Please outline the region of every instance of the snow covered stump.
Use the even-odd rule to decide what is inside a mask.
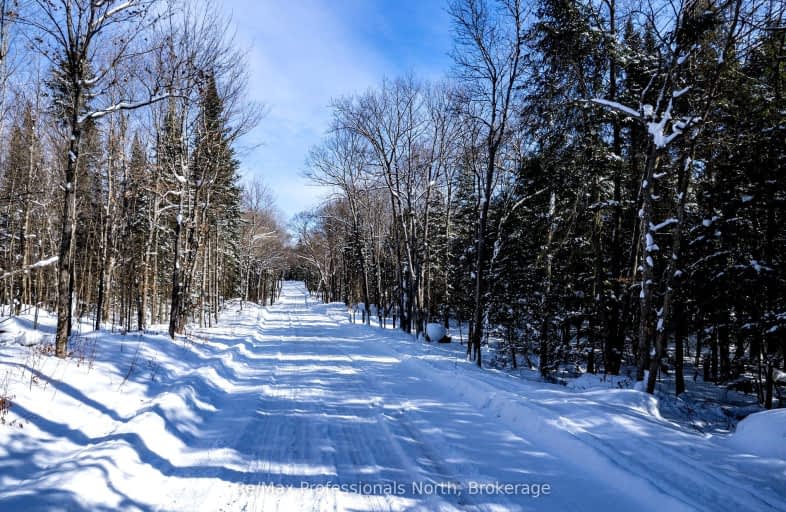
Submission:
[[[438,323],[428,323],[426,327],[426,341],[436,341],[440,343],[451,343],[451,337],[447,335],[447,331],[445,327]]]

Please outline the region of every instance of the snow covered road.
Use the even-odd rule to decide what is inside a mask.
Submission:
[[[380,333],[371,329],[344,325],[328,317],[322,306],[305,307],[302,293],[288,286],[279,305],[271,308],[254,346],[254,370],[246,389],[260,388],[259,396],[230,402],[211,431],[232,432],[220,444],[233,447],[250,465],[238,475],[214,475],[221,481],[233,480],[231,484],[205,487],[194,497],[194,485],[187,483],[176,499],[161,508],[177,508],[178,503],[209,503],[208,509],[299,510],[386,510],[419,507],[425,510],[486,508],[494,503],[506,509],[527,508],[579,509],[589,503],[618,502],[632,506],[636,503],[595,478],[583,476],[572,463],[539,450],[528,441],[501,426],[498,419],[434,383],[429,375],[435,371],[426,363],[402,356],[375,339]],[[216,440],[203,439],[204,450]],[[243,426],[231,424],[243,417]],[[542,484],[552,485],[544,495]]]
[[[4,348],[2,356],[12,376],[38,372],[39,385],[19,386],[12,415],[22,428],[3,430],[0,469],[0,510],[283,510],[602,510],[786,510],[786,461],[741,455],[718,440],[684,432],[659,417],[651,397],[629,390],[577,393],[554,386],[529,384],[496,372],[479,370],[435,346],[425,346],[400,333],[348,324],[339,306],[308,303],[301,283],[286,283],[279,303],[267,308],[233,306],[223,317],[221,326],[200,332],[200,343],[173,343],[160,336],[144,336],[134,349],[124,336],[107,336],[91,370],[46,359],[37,366]]]

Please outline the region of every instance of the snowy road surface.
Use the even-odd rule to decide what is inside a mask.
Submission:
[[[786,461],[737,453],[720,439],[685,432],[659,417],[653,398],[631,390],[575,393],[553,385],[525,383],[497,372],[477,369],[436,346],[425,346],[400,333],[348,323],[339,306],[307,303],[301,283],[286,283],[279,303],[269,308],[232,306],[218,327],[203,330],[197,343],[174,343],[161,336],[130,337],[103,335],[92,365],[39,360],[3,348],[1,370],[20,382],[9,420],[18,422],[18,428],[3,427],[0,466],[0,510],[215,510],[219,511],[380,510],[786,510]]]

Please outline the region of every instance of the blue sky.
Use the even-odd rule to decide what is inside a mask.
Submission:
[[[433,80],[443,77],[450,68],[451,28],[445,0],[225,0],[219,3],[232,19],[237,31],[234,41],[248,52],[251,98],[267,105],[268,113],[257,128],[244,138],[243,146],[256,148],[241,153],[241,171],[244,177],[259,176],[275,191],[278,205],[287,218],[318,203],[324,192],[311,185],[301,176],[309,149],[321,139],[329,124],[331,99],[363,91],[380,83],[383,76],[393,77],[412,72],[418,77]]]

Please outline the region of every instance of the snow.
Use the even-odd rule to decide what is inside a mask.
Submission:
[[[672,119],[673,100],[679,97],[688,91],[690,86],[680,90],[674,91],[665,110],[658,121],[655,120],[656,113],[654,107],[649,104],[642,104],[640,112],[634,109],[614,101],[597,98],[592,98],[592,102],[624,113],[634,118],[648,120],[645,124],[654,144],[657,148],[662,149],[666,147],[690,125],[701,121],[701,118],[695,117],[685,117],[671,124],[671,133],[667,135],[665,132],[667,126]],[[647,184],[646,179],[642,185],[642,188],[646,188]]]
[[[591,101],[597,104],[611,108],[611,109],[620,111],[629,115],[634,118],[638,118],[641,114],[636,110],[614,101],[599,98],[595,98],[591,100]]]
[[[651,252],[655,252],[659,251],[659,246],[655,242],[654,238],[652,235],[653,232],[657,231],[657,229],[651,229],[649,233],[648,231],[645,235],[646,249],[645,247],[646,252],[650,253]],[[658,226],[651,226],[651,228],[655,228]],[[651,263],[650,266],[654,266]]]
[[[677,224],[679,222],[678,219],[674,218],[670,218],[656,225],[650,224],[650,231],[652,232],[656,232],[668,226],[673,224]]]
[[[57,262],[59,258],[58,256],[53,256],[39,261],[29,266],[31,267],[28,268],[39,268],[48,266],[53,264]]]
[[[28,273],[30,269],[39,268],[51,265],[58,261],[58,256],[53,256],[42,260],[20,269],[6,272],[0,275],[0,280],[22,272]],[[21,258],[21,255],[16,255],[16,259],[18,262]]]
[[[625,376],[617,376],[601,374],[595,374],[585,373],[579,377],[570,381],[567,385],[568,389],[579,391],[602,389],[626,389],[631,387],[632,383],[630,378]]]
[[[194,331],[175,341],[156,331],[126,335],[89,331],[86,325],[77,325],[69,359],[55,359],[46,347],[54,331],[54,316],[41,315],[43,343],[33,348],[0,344],[0,392],[12,398],[12,405],[0,427],[0,510],[581,510],[767,510],[786,510],[786,460],[771,453],[764,457],[736,445],[735,436],[700,435],[661,417],[658,398],[629,388],[621,377],[606,382],[589,375],[568,387],[528,381],[500,371],[481,369],[459,356],[461,347],[419,343],[406,333],[349,323],[344,305],[306,301],[302,283],[286,282],[278,304],[266,307],[229,302],[218,327]],[[779,417],[764,422],[783,426]]]
[[[664,132],[666,125],[671,118],[670,115],[670,107],[664,114],[660,121],[647,123],[648,132],[652,138],[654,145],[658,148],[665,148],[675,137],[682,132],[678,131],[675,125],[671,134],[667,136]]]
[[[113,17],[119,13],[130,8],[135,4],[135,0],[129,0],[106,10],[105,12],[92,21],[91,26],[91,30],[98,30],[105,24]]]
[[[438,341],[442,339],[447,335],[447,331],[443,325],[438,323],[428,323],[426,326],[426,333],[430,341]]]
[[[24,318],[16,317],[11,317],[4,320],[0,325],[0,346],[5,344],[25,346],[39,345],[48,335],[31,328],[33,323]],[[2,371],[0,371],[0,383],[2,383]],[[0,388],[0,393],[2,393],[2,388]]]
[[[739,423],[735,432],[729,439],[729,443],[742,452],[768,458],[773,458],[786,460],[786,409],[774,409],[753,414],[745,418]]]
[[[139,101],[121,101],[101,109],[92,111],[82,115],[77,119],[77,123],[81,125],[89,119],[98,119],[113,113],[124,110],[132,110],[159,102],[172,96],[168,93],[164,93]],[[133,2],[127,2],[130,6]],[[119,5],[118,9],[122,10]]]

